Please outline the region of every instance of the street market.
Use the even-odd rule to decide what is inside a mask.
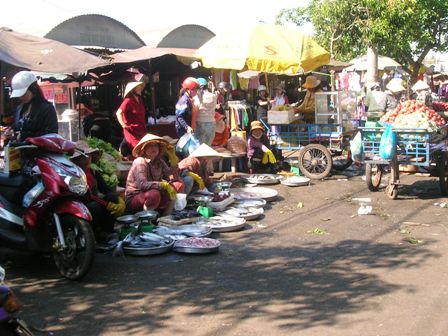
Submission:
[[[361,335],[364,323],[370,328],[366,335],[400,335],[392,320],[395,315],[402,324],[406,317],[431,306],[420,293],[413,297],[410,293],[424,284],[426,274],[419,274],[409,287],[399,285],[420,267],[443,283],[433,268],[448,250],[445,242],[448,183],[448,105],[442,78],[433,76],[433,68],[413,66],[414,73],[404,71],[405,65],[369,49],[367,55],[340,64],[313,38],[294,28],[261,22],[227,29],[217,34],[199,25],[181,25],[165,36],[156,47],[147,45],[133,31],[111,18],[94,14],[67,19],[42,38],[0,27],[0,146],[0,283],[15,283],[26,302],[23,321],[20,303],[5,285],[5,301],[0,301],[0,335],[76,335],[80,333],[96,335],[196,334],[201,335],[277,335],[290,334]],[[83,45],[67,33],[95,20],[122,33],[121,45]],[[412,301],[399,316],[395,312],[404,300]],[[426,324],[419,323],[414,334],[407,330],[405,335],[420,335]],[[59,311],[44,307],[45,294]],[[184,34],[195,32],[196,39],[183,40]],[[383,324],[393,332],[382,333]]]

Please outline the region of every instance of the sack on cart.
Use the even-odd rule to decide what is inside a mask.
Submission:
[[[395,132],[393,131],[392,126],[387,126],[384,131],[381,137],[379,151],[380,157],[386,160],[391,160],[396,156],[397,150],[397,136]]]

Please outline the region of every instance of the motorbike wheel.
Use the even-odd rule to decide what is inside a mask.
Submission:
[[[61,225],[65,240],[66,248],[59,247],[54,250],[53,255],[55,263],[60,273],[66,278],[72,280],[79,280],[87,274],[91,267],[94,259],[95,251],[95,241],[92,229],[88,222],[74,216],[65,214],[60,216]],[[57,239],[57,233],[55,232],[56,237]]]
[[[16,319],[12,319],[9,321],[0,323],[0,335],[5,336],[34,336],[34,335],[26,325],[25,325],[20,321],[14,320]]]

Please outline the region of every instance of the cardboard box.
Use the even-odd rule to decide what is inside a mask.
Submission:
[[[273,110],[269,110],[268,113],[268,124],[289,124],[294,121],[298,119],[299,118],[293,115],[295,114],[294,110],[277,111]]]

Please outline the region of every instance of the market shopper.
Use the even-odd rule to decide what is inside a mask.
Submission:
[[[151,134],[146,134],[133,149],[133,155],[138,158],[134,160],[127,177],[125,195],[126,207],[131,212],[137,212],[143,210],[156,210],[166,215],[170,214],[174,205],[174,201],[178,192],[183,192],[184,188],[183,183],[177,180],[166,163],[161,158],[164,154],[169,143],[161,137]]]
[[[388,112],[393,111],[403,98],[402,96],[405,90],[406,90],[401,79],[397,78],[392,78],[388,83],[386,87],[387,88],[385,100],[384,98],[379,107],[381,114]]]
[[[251,173],[258,173],[263,172],[276,173],[276,159],[270,147],[269,141],[263,127],[262,123],[259,121],[252,121],[251,124],[251,128],[247,143],[247,150],[248,166]]]
[[[230,136],[230,133],[229,128],[226,122],[225,121],[225,117],[221,114],[217,112],[215,112],[215,123],[216,121],[215,130],[215,135],[212,143],[212,147],[226,148],[228,140]]]
[[[23,141],[29,137],[35,137],[51,133],[58,133],[58,126],[57,115],[54,106],[46,100],[37,82],[36,76],[29,71],[21,71],[13,76],[11,83],[12,89],[11,98],[19,98],[20,104],[17,108],[13,127],[18,141]]]
[[[371,83],[369,90],[364,100],[365,110],[369,119],[372,118],[377,119],[381,113],[380,109],[380,105],[386,98],[386,93],[381,90],[381,86],[379,82],[376,81]]]
[[[257,98],[256,99],[256,107],[257,119],[267,123],[267,115],[269,108],[269,100],[267,92],[267,87],[264,85],[259,85],[257,90],[258,94]]]
[[[71,159],[77,165],[82,168],[86,176],[89,188],[89,192],[85,198],[85,203],[92,216],[92,226],[97,243],[107,243],[113,235],[115,218],[122,215],[125,210],[125,202],[114,190],[107,185],[100,172],[96,171],[91,168],[91,164],[98,162],[102,154],[100,150],[95,148],[86,148],[82,149],[77,149]]]
[[[229,91],[229,84],[226,82],[220,82],[217,87],[216,92],[215,91],[217,98],[216,111],[223,115],[226,115],[227,103],[230,100],[232,100],[231,94]]]
[[[145,86],[145,82],[131,82],[126,85],[124,93],[124,99],[116,113],[117,119],[123,130],[124,139],[120,147],[121,154],[125,157],[132,158],[132,150],[147,132],[146,127],[146,113],[144,104],[142,99],[141,94]]]
[[[192,124],[195,134],[200,144],[204,143],[209,146],[212,144],[215,134],[215,124],[216,126],[214,115],[217,102],[217,96],[208,90],[208,83],[206,79],[202,78],[196,78],[199,84],[199,88],[196,95],[193,97],[194,109]]]
[[[306,78],[305,83],[301,86],[307,90],[303,102],[297,107],[294,110],[297,115],[307,123],[315,123],[315,93],[321,91],[320,86],[320,82],[314,75],[310,75]]]
[[[430,87],[428,84],[421,80],[418,80],[412,87],[413,94],[411,98],[422,102],[427,106],[432,108],[432,98],[431,94]]]
[[[175,126],[177,134],[179,138],[187,133],[192,134],[194,130],[192,126],[193,110],[193,98],[197,93],[198,88],[199,90],[199,84],[196,78],[191,77],[187,77],[182,83],[182,87],[180,93],[180,97],[176,104],[176,111],[175,113],[176,117]]]
[[[278,85],[275,89],[275,96],[271,101],[270,99],[271,109],[275,111],[278,107],[282,106],[289,105],[289,101],[284,88],[282,85]],[[279,126],[275,125],[271,125],[271,138],[275,143],[279,144],[283,143],[283,141],[280,136],[279,131]]]
[[[179,166],[180,175],[185,185],[185,194],[191,194],[198,190],[202,190],[206,188],[213,193],[217,187],[209,176],[213,174],[213,160],[222,156],[219,153],[206,144],[201,144],[198,148],[191,153],[188,157],[180,161],[178,166]]]

